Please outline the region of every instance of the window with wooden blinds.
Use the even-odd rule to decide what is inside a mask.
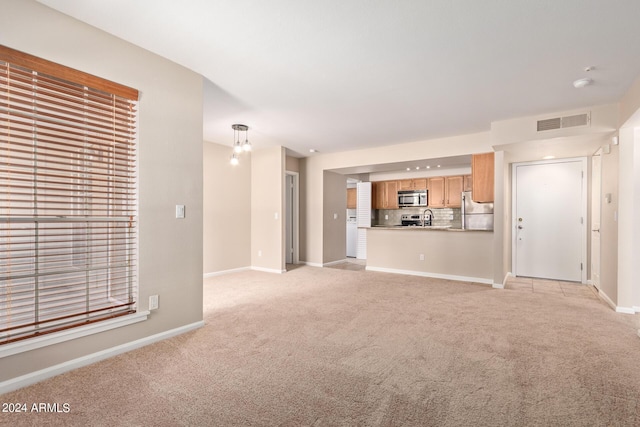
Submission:
[[[136,246],[137,240],[136,153],[136,107],[138,91],[4,47],[0,45],[0,344],[7,343],[132,313],[136,310],[137,284]]]

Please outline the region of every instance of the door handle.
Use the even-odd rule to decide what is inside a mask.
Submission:
[[[523,229],[523,226],[519,225],[518,224],[518,229]]]

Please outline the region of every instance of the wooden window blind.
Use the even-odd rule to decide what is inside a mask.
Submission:
[[[115,317],[134,313],[136,308],[137,284],[136,246],[137,242],[136,145],[135,133],[138,92],[130,88],[4,47],[0,47],[0,344],[7,343]]]

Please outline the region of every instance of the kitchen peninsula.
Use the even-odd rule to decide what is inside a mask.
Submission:
[[[367,270],[424,276],[488,284],[493,284],[493,232],[482,230],[464,230],[455,228],[433,227],[388,227],[382,226],[367,229]]]

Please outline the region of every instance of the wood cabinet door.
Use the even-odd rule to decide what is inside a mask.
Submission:
[[[428,179],[428,206],[436,208],[437,207],[445,207],[445,177],[434,177]]]
[[[355,188],[348,188],[347,191],[347,209],[356,209],[357,207],[357,189]]]
[[[451,176],[446,178],[446,183],[445,187],[446,197],[445,206],[454,208],[461,207],[461,195],[463,187],[463,176]]]
[[[383,182],[372,182],[372,209],[384,209],[385,195],[385,186]]]
[[[386,209],[398,209],[398,198],[397,194],[399,186],[399,181],[385,181],[386,201]]]
[[[417,179],[413,179],[413,189],[418,190],[423,190],[427,189],[427,179],[425,178],[419,178]]]
[[[494,202],[494,153],[485,153],[483,154],[477,154],[472,156],[472,199],[476,202]]]
[[[472,176],[470,175],[464,175],[463,178],[463,191],[467,192],[468,191],[472,191]]]
[[[411,179],[404,179],[398,181],[398,191],[407,190],[412,190],[413,188],[413,180]]]

